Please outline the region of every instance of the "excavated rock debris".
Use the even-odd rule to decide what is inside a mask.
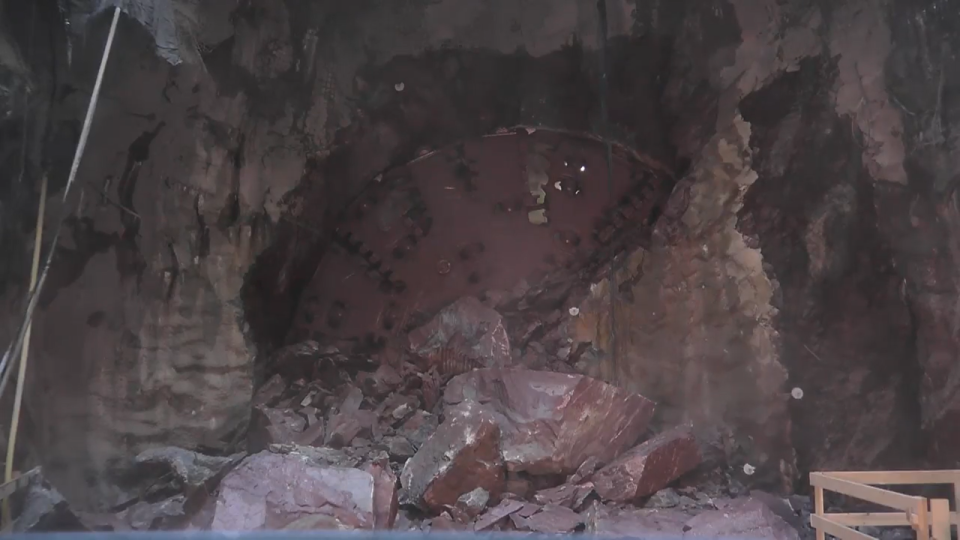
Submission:
[[[664,486],[671,483],[700,464],[701,458],[698,444],[689,427],[681,427],[662,433],[632,449],[595,473],[592,478],[594,489],[605,500],[620,502],[628,502],[651,495]]]
[[[306,529],[373,529],[377,522],[374,511],[376,495],[376,480],[371,473],[357,469],[322,466],[312,461],[308,456],[296,453],[284,454],[261,452],[250,457],[223,479],[212,526],[213,530]],[[381,516],[383,524],[389,523],[393,516]]]
[[[480,369],[459,376],[450,381],[444,394],[445,404],[457,404],[469,399],[488,405],[503,434],[502,453],[509,470],[534,474],[572,474],[591,456],[603,464],[608,463],[636,442],[646,429],[654,411],[654,404],[645,398],[585,376],[516,369]]]
[[[225,530],[291,529],[298,530],[518,531],[551,534],[586,531],[606,535],[756,536],[780,540],[795,540],[802,517],[788,502],[766,493],[743,499],[746,491],[722,471],[703,472],[700,447],[689,425],[646,436],[656,405],[644,397],[583,375],[509,367],[510,349],[502,317],[470,297],[455,303],[409,335],[409,348],[386,363],[357,370],[368,364],[353,351],[312,342],[287,347],[278,353],[277,372],[256,391],[249,441],[251,456],[211,457],[178,449],[158,449],[139,456],[138,462],[177,479],[155,496],[146,496],[91,528],[121,530],[181,528]],[[479,359],[477,364],[498,366],[455,370],[446,362],[459,358]]]
[[[437,367],[446,372],[463,371],[479,367],[505,366],[511,364],[511,348],[502,317],[498,312],[485,306],[474,297],[465,297],[445,308],[427,324],[409,333],[409,348],[413,353],[434,363],[445,363]],[[455,349],[454,354],[443,354],[451,349]]]
[[[419,505],[438,512],[449,506],[454,506],[460,497],[478,488],[482,488],[495,497],[502,492],[504,484],[504,465],[500,453],[500,430],[494,417],[489,411],[475,402],[467,401],[448,411],[448,418],[405,465],[400,478],[402,486],[401,499],[404,503]]]

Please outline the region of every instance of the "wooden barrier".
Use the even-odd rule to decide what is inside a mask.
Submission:
[[[951,540],[951,528],[958,525],[957,505],[960,500],[960,470],[945,470],[941,471],[868,471],[846,472],[813,472],[809,477],[814,490],[815,511],[811,518],[811,524],[817,531],[817,540],[824,540],[827,534],[843,540],[875,540],[871,536],[853,529],[860,526],[911,526],[916,533],[918,540]],[[825,513],[824,508],[824,490],[856,498],[895,510],[894,512],[844,513]],[[916,496],[911,496],[877,487],[879,485],[932,485],[937,484],[952,485],[955,509],[951,512],[949,499],[932,499]]]

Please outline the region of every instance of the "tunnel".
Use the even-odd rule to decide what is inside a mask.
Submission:
[[[17,414],[14,471],[36,480],[11,497],[18,530],[364,530],[711,535],[813,538],[811,472],[949,469],[957,466],[958,227],[956,18],[944,0],[843,1],[439,0],[428,2],[268,0],[7,1],[0,2],[0,160],[0,294],[6,303],[0,337],[11,344],[25,325],[34,243],[53,256],[32,316],[25,377],[0,390],[0,423],[6,451]],[[99,98],[74,183],[67,185],[92,96]],[[42,183],[45,187],[43,222],[37,226]],[[934,496],[937,488],[912,488],[915,495]],[[102,86],[94,86],[106,50]]]

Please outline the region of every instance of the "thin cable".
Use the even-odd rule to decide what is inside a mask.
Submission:
[[[2,395],[10,376],[9,363],[19,352],[24,340],[28,323],[31,319],[51,265],[62,228],[62,220],[60,220],[35,291],[30,294],[24,318],[15,341],[9,345],[0,364],[0,372],[3,376],[0,386],[0,397]],[[107,61],[112,47],[120,12],[120,8],[116,6],[113,19],[101,62],[81,136],[76,150],[70,174],[65,190],[64,201],[68,196],[85,148],[97,102]]]
[[[25,378],[28,359],[32,322],[28,320],[26,327],[25,338],[21,353],[17,384],[10,427],[4,474],[4,482],[12,481],[14,460],[23,394],[25,385]],[[30,293],[34,293],[37,283],[40,261],[40,253],[42,246],[43,227],[47,195],[48,178],[45,173],[42,178],[38,213],[37,218],[33,258],[30,281]],[[11,516],[9,499],[4,499],[2,507],[3,515],[3,526],[6,530],[11,522]]]
[[[93,118],[97,105],[102,82],[115,35],[118,22],[121,10],[119,6],[114,8],[114,14],[98,73],[82,130],[77,150],[74,157],[64,194],[63,200],[66,201],[71,186],[76,176],[88,137]]]
[[[59,223],[42,272],[38,281],[39,262],[42,243],[43,217],[45,213],[47,185],[47,174],[42,179],[30,288],[26,314],[17,338],[6,351],[0,365],[0,371],[4,373],[0,385],[1,397],[14,367],[7,365],[19,352],[21,357],[5,466],[5,480],[10,481],[12,477],[15,448],[24,388],[29,348],[29,339],[32,329],[32,316],[38,302],[40,292],[48,274],[51,265],[62,228],[62,219]],[[82,131],[64,193],[63,201],[66,201],[77,172],[85,148],[96,107],[105,70],[115,36],[121,8],[115,7],[113,18]],[[2,505],[4,530],[8,528],[11,521],[9,501],[5,498]]]
[[[602,137],[605,143],[606,158],[608,195],[612,206],[616,207],[612,173],[612,146],[608,126],[608,82],[607,59],[608,31],[607,6],[605,0],[597,0],[597,6],[599,18],[600,43],[599,52],[600,71],[599,92]],[[618,286],[616,282],[616,270],[608,277],[609,293],[609,311],[611,339],[611,357],[613,365],[613,380],[607,382],[615,382],[620,373],[616,318],[616,290]],[[616,264],[615,258],[612,265]]]

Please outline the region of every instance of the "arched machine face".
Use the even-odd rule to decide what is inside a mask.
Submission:
[[[467,141],[424,156],[373,181],[355,201],[344,209],[332,245],[303,294],[288,342],[310,339],[360,340],[376,347],[406,332],[461,296],[480,296],[495,291],[509,292],[535,284],[556,273],[583,275],[585,269],[598,267],[598,254],[624,248],[624,233],[644,229],[647,237],[659,203],[665,198],[672,183],[668,176],[621,152],[613,154],[612,181],[608,181],[605,144],[594,140],[553,131],[519,131]]]

